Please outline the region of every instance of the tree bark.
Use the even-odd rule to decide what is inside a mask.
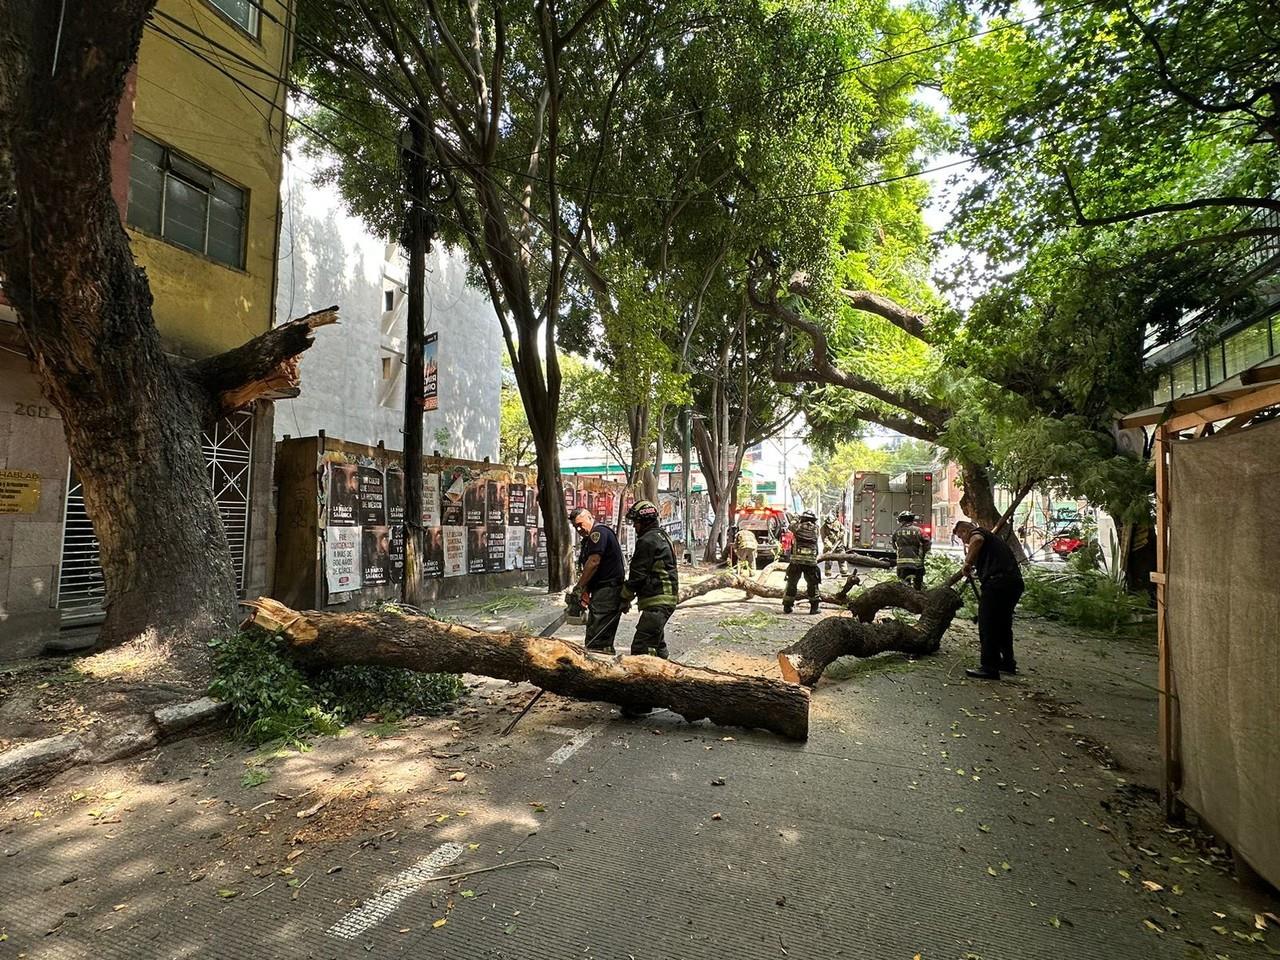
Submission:
[[[0,272],[6,296],[14,305],[44,393],[61,414],[69,452],[98,538],[106,592],[106,617],[99,636],[105,644],[140,636],[198,642],[233,622],[235,589],[233,565],[201,450],[201,431],[213,419],[273,389],[292,390],[297,374],[289,359],[311,343],[311,324],[284,325],[220,357],[194,364],[169,360],[155,326],[148,277],[135,264],[112,192],[110,154],[120,99],[154,0],[118,0],[107,12],[95,5],[5,3],[0,14]]]
[[[781,600],[785,594],[782,587],[768,585],[758,580],[742,576],[734,573],[726,572],[702,580],[695,584],[681,586],[678,597],[678,604],[721,589],[729,589],[742,590],[748,598],[755,597]],[[820,592],[821,602],[844,608],[847,603],[845,599],[833,594]]]
[[[958,592],[948,587],[938,587],[926,592],[918,592],[901,582],[890,581],[878,584],[849,600],[849,607],[854,613],[853,618],[829,617],[819,622],[794,644],[777,654],[783,679],[809,687],[814,686],[830,663],[843,656],[869,657],[888,651],[898,651],[916,655],[937,653],[943,635],[963,603]],[[895,620],[872,622],[876,612],[888,606],[901,607],[922,614],[914,626]]]
[[[995,504],[993,484],[986,466],[962,460],[959,462],[963,483],[960,505],[965,514],[980,526],[993,530],[1000,524],[1002,514]],[[1016,532],[1008,524],[996,534],[1006,541],[1019,563],[1025,562],[1026,554]]]
[[[296,612],[272,599],[261,598],[252,603],[251,623],[283,637],[292,655],[307,663],[331,665],[383,665],[425,672],[472,673],[516,681],[526,681],[557,694],[632,707],[666,707],[691,722],[708,718],[715,724],[767,729],[797,741],[807,739],[809,694],[804,687],[762,677],[739,676],[647,656],[598,656],[566,640],[513,633],[490,633],[425,617],[368,611],[355,613]]]

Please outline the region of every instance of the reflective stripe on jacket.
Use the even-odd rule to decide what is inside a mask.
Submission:
[[[659,527],[653,526],[639,537],[631,560],[629,574],[623,588],[623,596],[625,600],[637,599],[637,607],[642,610],[658,607],[675,607],[678,600],[678,575],[674,549],[670,539]]]
[[[896,559],[897,565],[915,567],[923,566],[925,556],[928,552],[931,544],[919,526],[914,524],[909,524],[899,527],[892,537],[892,543],[896,551]]]

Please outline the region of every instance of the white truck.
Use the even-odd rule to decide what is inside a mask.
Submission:
[[[891,537],[898,526],[897,515],[904,510],[915,514],[926,536],[933,540],[932,517],[934,479],[932,471],[912,471],[891,478],[887,473],[857,471],[851,479],[846,492],[849,537],[852,551],[892,559],[895,555]]]

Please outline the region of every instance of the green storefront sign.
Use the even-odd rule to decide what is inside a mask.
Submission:
[[[776,495],[777,491],[777,481],[761,481],[754,485],[754,493]]]

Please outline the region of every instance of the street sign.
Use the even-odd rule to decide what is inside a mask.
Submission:
[[[777,481],[758,481],[754,486],[755,493],[776,495],[777,491]]]

